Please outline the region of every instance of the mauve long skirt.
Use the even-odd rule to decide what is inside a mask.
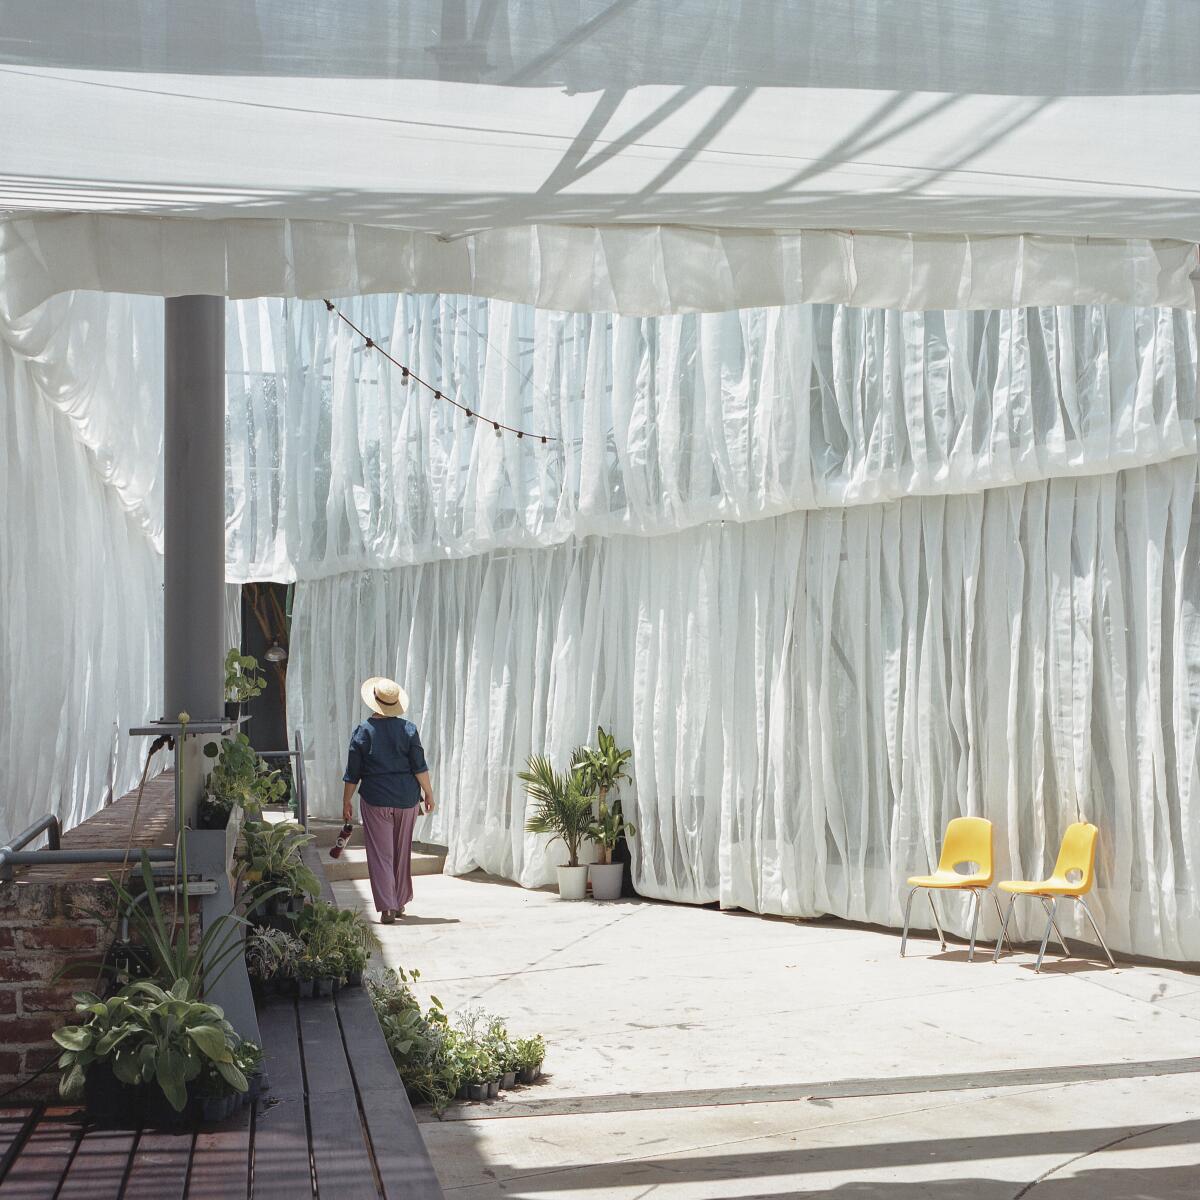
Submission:
[[[396,808],[373,805],[363,801],[360,806],[371,887],[376,909],[381,912],[401,909],[412,900],[411,847],[415,822],[420,807]]]

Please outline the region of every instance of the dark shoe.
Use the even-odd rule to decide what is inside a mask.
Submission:
[[[391,910],[383,910],[381,917],[381,923],[387,925],[395,924],[395,913]]]

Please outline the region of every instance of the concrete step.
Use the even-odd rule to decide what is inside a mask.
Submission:
[[[365,879],[369,876],[365,848],[352,844],[345,848],[339,859],[331,859],[326,849],[321,851],[321,860],[327,877],[331,882],[347,880]],[[410,859],[413,876],[442,874],[446,854],[423,852],[414,849]]]

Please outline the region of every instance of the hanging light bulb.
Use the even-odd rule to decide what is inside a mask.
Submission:
[[[497,437],[501,437],[501,428],[499,424],[493,421],[494,430]]]
[[[264,655],[264,659],[269,662],[276,663],[284,661],[288,658],[288,652],[280,643],[276,636]]]

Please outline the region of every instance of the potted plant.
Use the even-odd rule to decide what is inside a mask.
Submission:
[[[504,1021],[498,1017],[492,1017],[489,1023],[487,1039],[489,1047],[497,1061],[500,1077],[500,1085],[503,1090],[510,1090],[515,1086],[519,1068],[519,1064],[515,1041],[511,1037]]]
[[[286,931],[258,925],[246,939],[245,954],[247,969],[252,986],[262,994],[272,984],[278,985],[290,977],[294,963],[304,952],[303,942]]]
[[[572,772],[579,776],[584,790],[596,793],[598,815],[588,834],[601,851],[602,862],[591,865],[589,873],[593,897],[598,900],[620,899],[624,875],[624,863],[613,861],[613,852],[624,837],[633,837],[636,833],[635,827],[623,820],[619,799],[616,795],[620,782],[629,778],[625,770],[633,751],[619,748],[613,735],[598,726],[596,747],[577,747],[572,756]]]
[[[336,950],[330,950],[316,960],[319,965],[314,988],[314,995],[320,997],[327,997],[332,996],[336,985],[342,976],[343,966],[341,954]]]
[[[319,894],[321,885],[314,873],[303,862],[300,849],[313,840],[299,825],[292,822],[268,822],[248,820],[243,827],[241,844],[239,849],[240,875],[244,882],[279,890],[265,902],[276,915],[288,908],[288,897],[297,895],[314,897]],[[259,901],[251,905],[251,911],[260,911],[263,903]],[[262,896],[261,890],[256,888],[252,895]]]
[[[343,951],[343,955],[345,970],[345,985],[355,987],[362,985],[364,973],[369,959],[369,953],[356,946],[350,946]]]
[[[309,999],[313,997],[314,993],[315,982],[320,974],[321,966],[320,960],[309,953],[305,953],[296,960],[295,971],[295,976],[297,984],[297,994],[300,999]]]
[[[249,1082],[248,1091],[242,1096],[243,1102],[255,1102],[267,1087],[267,1080],[263,1066],[263,1051],[257,1044],[243,1039],[235,1048],[233,1054],[235,1063]]]
[[[585,897],[588,868],[579,864],[578,857],[581,844],[587,839],[595,816],[592,806],[592,795],[585,790],[586,779],[577,772],[558,773],[546,756],[530,756],[526,770],[518,774],[535,806],[526,823],[526,832],[551,835],[551,841],[561,840],[568,851],[568,864],[557,868],[559,892],[562,899],[579,900]]]
[[[62,1048],[60,1092],[70,1099],[82,1093],[89,1105],[97,1104],[97,1094],[87,1087],[87,1081],[98,1069],[106,1082],[109,1075],[135,1093],[124,1098],[135,1105],[140,1100],[143,1120],[160,1115],[159,1097],[166,1099],[171,1114],[184,1115],[196,1093],[191,1085],[210,1066],[234,1092],[245,1092],[249,1084],[232,1057],[238,1038],[218,1008],[197,999],[187,981],[180,978],[168,991],[149,981],[132,983],[107,1000],[86,992],[76,994],[76,1013],[81,1019],[54,1032],[54,1040]],[[111,1120],[111,1113],[90,1107],[89,1116],[99,1121]]]
[[[519,1079],[522,1084],[533,1084],[540,1076],[545,1054],[545,1042],[541,1034],[530,1038],[518,1039],[515,1045],[516,1056],[519,1063]]]
[[[636,828],[623,820],[619,800],[615,800],[611,805],[600,804],[600,816],[590,829],[590,835],[602,852],[602,862],[589,865],[589,874],[593,898],[597,900],[615,900],[621,898],[625,864],[612,861],[612,853],[622,838],[636,836]]]
[[[254,656],[240,654],[239,648],[231,647],[225,658],[225,705],[226,717],[232,721],[239,720],[242,703],[261,694],[266,685],[266,678]]]
[[[281,803],[288,793],[288,785],[281,771],[274,769],[252,748],[246,734],[238,733],[232,737],[205,743],[204,756],[216,760],[207,777],[199,813],[201,828],[224,828],[233,809],[238,806],[252,820],[260,819],[264,807]]]

